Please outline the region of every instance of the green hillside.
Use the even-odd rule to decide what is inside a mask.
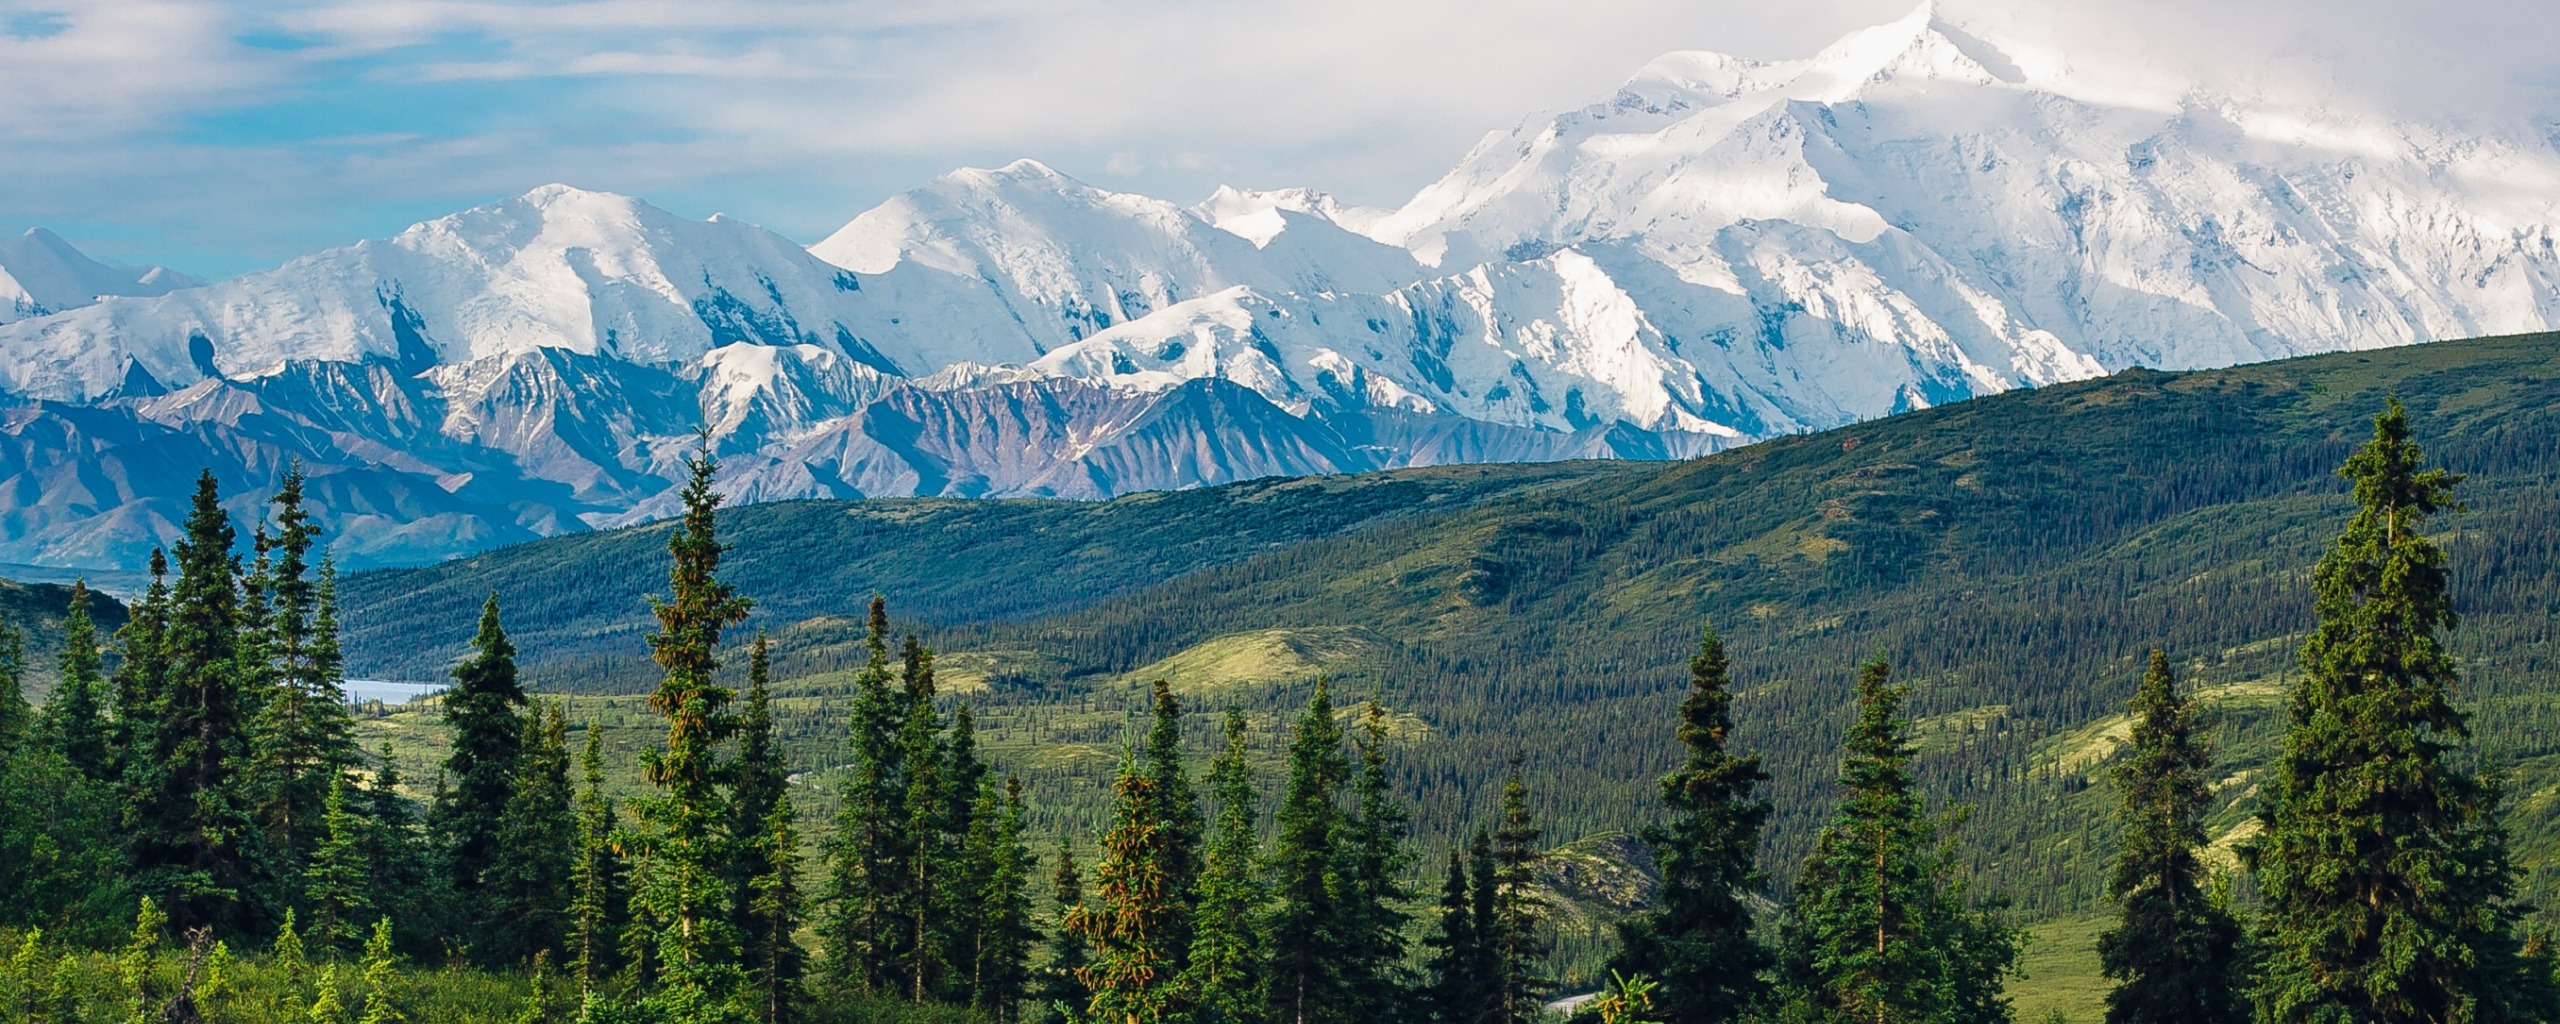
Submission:
[[[1086,821],[1146,678],[1160,672],[1200,699],[1199,749],[1206,750],[1211,711],[1236,703],[1269,723],[1320,671],[1394,709],[1407,743],[1397,763],[1428,849],[1488,813],[1504,759],[1522,753],[1551,835],[1571,838],[1640,824],[1672,752],[1668,722],[1700,627],[1725,632],[1743,685],[1741,742],[1768,753],[1781,809],[1769,861],[1783,870],[1801,856],[1824,800],[1858,660],[1882,651],[1910,681],[1927,751],[1920,769],[1944,798],[1975,805],[1960,842],[1984,880],[2034,918],[2076,918],[2096,907],[2112,797],[2102,779],[2143,654],[2161,646],[2211,699],[2220,746],[2218,834],[2240,825],[2280,720],[2284,676],[2309,614],[2306,572],[2348,507],[2336,468],[2388,393],[2403,399],[2433,460],[2465,474],[2470,514],[2445,520],[2466,625],[2457,635],[2485,758],[2515,768],[2511,814],[2539,896],[2560,884],[2560,700],[2551,645],[2560,574],[2560,335],[2453,342],[2187,374],[2142,372],[1984,399],[1681,463],[1461,468],[1227,487],[1101,503],[809,502],[739,509],[725,522],[741,584],[781,640],[796,764],[833,767],[857,602],[875,589],[924,631],[980,714],[998,758],[1027,772],[1047,825]],[[543,686],[632,693],[644,680],[645,594],[664,583],[663,534],[646,527],[543,541],[425,570],[358,575],[347,586],[355,671],[426,678],[469,634],[471,605],[496,588]]]
[[[40,702],[56,680],[62,630],[73,588],[67,584],[26,582],[0,578],[0,624],[20,630],[27,648],[27,663],[23,687],[30,701]],[[112,597],[101,593],[92,593],[90,611],[101,636],[110,635],[127,619],[123,606]]]

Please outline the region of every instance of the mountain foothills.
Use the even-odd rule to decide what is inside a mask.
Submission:
[[[2450,634],[2483,752],[2516,773],[2512,819],[2535,894],[2560,893],[2560,807],[2531,796],[2560,781],[2560,737],[2547,726],[2550,616],[2560,601],[2560,556],[2551,549],[2560,416],[2560,335],[2543,334],[2331,355],[2187,374],[2140,371],[1980,399],[1670,465],[1612,462],[1409,470],[1340,479],[1263,481],[1094,503],[888,499],[751,505],[724,512],[733,578],[760,601],[750,623],[773,633],[780,692],[820,699],[861,667],[862,601],[881,593],[934,644],[945,688],[967,693],[986,732],[1016,737],[1032,789],[1062,803],[1101,784],[1126,702],[1159,676],[1193,697],[1280,715],[1320,673],[1347,694],[1376,693],[1416,737],[1395,768],[1421,836],[1451,838],[1500,783],[1495,768],[1517,754],[1530,777],[1573,781],[1539,792],[1540,815],[1568,837],[1636,828],[1670,752],[1658,742],[1699,627],[1712,623],[1734,655],[1738,733],[1769,762],[1776,863],[1794,863],[1820,823],[1855,664],[1881,652],[1910,687],[1927,787],[1977,810],[1957,838],[1968,862],[2033,917],[2082,913],[2104,901],[2105,769],[2127,740],[2123,705],[2155,647],[2200,687],[2217,741],[2213,828],[2223,859],[2246,836],[2314,603],[2306,578],[2348,507],[2335,473],[2386,396],[2398,396],[2432,458],[2467,475],[2458,495],[2471,511],[2439,518],[2462,626]],[[344,583],[350,668],[372,677],[432,680],[465,651],[461,622],[493,591],[522,621],[527,673],[552,691],[635,694],[654,676],[638,651],[656,558],[672,524],[551,539],[430,567],[355,574]],[[784,730],[822,763],[837,724],[821,714]]]
[[[31,705],[19,633],[0,630],[0,933],[0,1006],[28,1022],[1096,1022],[1520,1024],[1566,1016],[1606,1024],[2007,1024],[2025,999],[2117,1023],[2560,1021],[2560,966],[2536,906],[2554,877],[2548,632],[2560,594],[2552,531],[2560,335],[2543,333],[2177,374],[2135,370],[1757,444],[1682,464],[1457,467],[1092,502],[795,502],[725,512],[709,437],[688,453],[674,522],[534,543],[439,566],[338,577],[297,471],[258,496],[268,514],[243,535],[210,471],[198,476],[184,528],[109,638],[81,585],[66,596],[50,691]],[[406,636],[468,635],[441,696],[397,710],[346,701],[348,620],[407,613]],[[510,583],[508,563],[570,552],[662,570],[664,590],[619,611],[651,628],[605,641],[556,584],[449,607],[456,580]],[[2086,996],[2033,987],[2029,921],[2096,922]],[[740,559],[791,520],[866,543],[850,570],[784,573]],[[849,573],[916,587],[947,620],[901,629],[878,592],[806,614]],[[953,543],[998,518],[1039,525],[1023,563]],[[1115,570],[1093,555],[1103,535],[1138,537],[1167,564]],[[1221,543],[1200,511],[1286,505]],[[647,667],[597,656],[600,644],[647,651]],[[555,623],[511,636],[508,615]]]
[[[1693,456],[1747,441],[2141,366],[2178,369],[2560,326],[2560,155],[2542,133],[2308,114],[2198,89],[2167,100],[2101,95],[1944,21],[1927,6],[1796,61],[1762,62],[1698,51],[1666,54],[1599,101],[1496,132],[1398,210],[1353,207],[1311,189],[1222,190],[1193,207],[1093,187],[1031,161],[958,171],[879,205],[808,248],[744,222],[682,219],[635,199],[555,185],[210,286],[94,265],[42,234],[1,248],[0,320],[0,462],[17,485],[0,492],[0,560],[132,570],[175,538],[192,467],[213,466],[238,516],[287,460],[301,459],[343,565],[408,565],[674,512],[682,453],[708,428],[732,499],[1027,496],[1087,498],[1249,479],[1475,462]]]

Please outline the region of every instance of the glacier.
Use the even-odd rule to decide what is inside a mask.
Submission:
[[[809,247],[726,216],[691,221],[634,198],[555,185],[222,282],[106,266],[41,232],[0,244],[0,561],[133,568],[174,535],[185,477],[212,466],[244,517],[288,462],[306,465],[347,564],[405,564],[666,514],[685,453],[709,437],[734,500],[895,495],[1105,497],[1250,478],[1478,461],[1690,457],[1749,441],[2134,367],[2190,368],[2560,326],[2560,154],[2547,134],[2283,108],[2197,86],[2167,101],[2085,94],[2064,72],[2034,73],[1927,4],[1799,60],[1765,62],[1697,50],[1664,54],[1599,100],[1496,130],[1398,209],[1353,206],[1312,188],[1221,188],[1194,205],[1096,188],[1033,160],[955,171],[866,211]]]

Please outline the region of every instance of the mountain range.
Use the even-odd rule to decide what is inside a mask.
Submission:
[[[45,233],[0,246],[0,562],[133,568],[174,535],[189,477],[209,465],[246,517],[289,461],[305,465],[343,564],[404,565],[664,514],[684,458],[706,432],[723,457],[723,488],[739,500],[900,495],[1094,497],[1249,479],[1467,462],[1695,456],[1750,441],[2137,367],[2190,368],[2560,326],[2560,151],[2539,135],[2275,109],[2200,88],[2163,104],[2083,94],[2067,76],[2039,75],[1926,6],[1797,61],[1763,62],[1699,51],[1665,54],[1599,101],[1497,131],[1398,210],[1355,207],[1316,191],[1222,189],[1195,206],[1095,188],[1033,161],[954,172],[878,205],[810,247],[725,216],[694,222],[628,197],[554,185],[216,284],[97,264]]]

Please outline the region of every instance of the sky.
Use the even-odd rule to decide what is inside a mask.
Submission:
[[[689,217],[725,212],[811,243],[878,201],[951,169],[1033,157],[1097,185],[1191,202],[1223,183],[1260,188],[1313,185],[1352,202],[1393,207],[1448,168],[1485,132],[1602,95],[1659,52],[1703,48],[1770,60],[1806,56],[1843,33],[1908,14],[1909,0],[967,0],[0,0],[0,232],[46,225],[98,257],[225,277],[557,181],[632,194]],[[2541,0],[2424,4],[2403,0],[1943,0],[1939,15],[2092,93],[2166,103],[2199,86],[2312,108],[2546,131],[2559,141],[2560,5]]]

